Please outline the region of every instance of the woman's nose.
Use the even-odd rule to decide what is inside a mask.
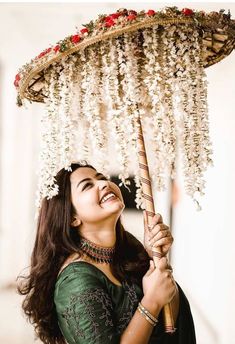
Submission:
[[[109,185],[109,184],[108,180],[100,180],[98,181],[99,189],[102,190],[108,187]]]

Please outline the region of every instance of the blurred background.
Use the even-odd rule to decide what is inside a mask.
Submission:
[[[28,266],[36,229],[35,210],[35,194],[37,186],[37,174],[39,150],[39,134],[40,116],[44,107],[40,104],[28,105],[28,109],[16,107],[16,93],[13,85],[14,77],[19,67],[29,61],[47,47],[68,35],[73,34],[75,29],[95,18],[100,14],[110,13],[120,8],[145,9],[160,9],[166,6],[188,7],[208,11],[230,10],[235,19],[235,4],[223,2],[203,2],[139,3],[130,2],[64,3],[0,3],[0,173],[0,344],[33,344],[35,339],[32,326],[27,323],[21,312],[22,297],[18,295],[15,290],[17,276]],[[174,268],[174,276],[184,290],[189,300],[194,318],[198,344],[235,344],[234,328],[235,310],[235,270],[233,265],[235,258],[235,209],[234,205],[235,185],[234,171],[235,167],[235,51],[230,56],[206,70],[209,82],[208,94],[210,129],[214,152],[214,167],[210,168],[206,174],[206,193],[201,203],[203,211],[197,212],[191,199],[184,194],[183,179],[180,168],[176,181],[173,203],[171,200],[171,184],[166,192],[154,195],[157,205],[156,210],[162,214],[165,223],[170,224],[175,240],[171,252],[171,262]],[[124,214],[124,222],[128,230],[132,232],[141,240],[143,239],[143,221],[141,212],[128,208]]]

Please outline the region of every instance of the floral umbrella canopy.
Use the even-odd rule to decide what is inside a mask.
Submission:
[[[136,201],[138,206],[145,204],[149,218],[154,214],[154,209],[149,172],[159,191],[164,189],[166,176],[174,177],[176,166],[176,152],[179,145],[182,153],[186,192],[198,203],[196,194],[203,194],[204,186],[203,174],[211,162],[212,149],[209,134],[207,99],[207,85],[205,68],[217,63],[232,52],[235,42],[235,23],[225,11],[207,13],[184,8],[180,10],[176,7],[167,7],[160,11],[150,10],[137,12],[133,10],[120,9],[115,13],[100,16],[86,25],[81,30],[46,49],[19,70],[14,83],[18,92],[18,106],[26,100],[45,103],[45,112],[42,118],[42,146],[40,158],[39,186],[37,201],[38,208],[43,197],[50,198],[58,194],[58,187],[55,182],[55,176],[60,168],[69,169],[72,161],[87,160],[105,173],[109,169],[108,148],[111,145],[119,164],[119,178],[123,184],[128,185],[130,166],[134,166],[137,189]],[[147,163],[143,133],[150,148],[151,159]],[[174,325],[168,323],[166,330],[172,333]],[[157,257],[162,252],[154,252]]]

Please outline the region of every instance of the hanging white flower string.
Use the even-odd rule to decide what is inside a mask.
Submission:
[[[86,94],[86,59],[85,54],[83,49],[78,53],[76,65],[76,69],[74,74],[75,78],[75,88],[78,84],[77,96],[74,100],[75,111],[77,114],[77,153],[73,161],[83,160],[89,162],[92,155],[92,144],[90,139],[89,130],[89,123],[88,119],[85,115],[84,110],[84,101]]]
[[[176,62],[174,53],[175,51],[175,46],[174,42],[175,30],[176,29],[174,25],[166,25],[166,29],[162,32],[162,43],[163,47],[162,51],[163,53],[162,58],[163,64],[161,70],[164,78],[165,92],[163,92],[164,96],[165,96],[163,101],[164,105],[163,119],[162,126],[162,134],[164,137],[165,160],[166,170],[166,175],[172,177],[170,178],[175,178],[176,151],[176,123],[175,116],[173,108],[173,101],[175,85],[175,79],[174,75],[175,67]]]
[[[143,30],[143,35],[144,39],[143,44],[143,50],[146,57],[146,61],[144,66],[147,74],[143,81],[147,87],[147,90],[151,98],[150,106],[152,117],[151,116],[152,128],[152,136],[151,138],[152,146],[154,150],[153,154],[155,162],[155,167],[152,173],[152,179],[156,182],[156,186],[157,190],[161,191],[165,189],[165,171],[164,148],[164,144],[162,132],[161,130],[162,126],[161,91],[162,93],[162,74],[158,72],[161,70],[159,59],[161,51],[158,45],[158,38],[157,34],[158,26],[154,26],[154,28],[148,29]]]
[[[179,80],[179,107],[181,114],[181,144],[183,159],[183,164],[185,180],[185,187],[187,194],[193,197],[198,209],[200,209],[199,201],[195,198],[197,193],[202,194],[205,184],[203,177],[203,172],[210,161],[210,143],[208,139],[208,128],[204,127],[205,131],[201,129],[202,118],[207,119],[207,109],[204,105],[207,101],[207,92],[206,85],[199,81],[205,77],[201,59],[200,38],[198,32],[194,30],[189,26],[186,26],[177,32],[181,41],[179,43],[178,57],[181,64],[181,70],[178,74]]]
[[[131,125],[132,127],[130,113],[131,112],[130,105],[130,101],[128,95],[127,65],[126,63],[127,57],[125,53],[124,40],[123,35],[119,37],[114,41],[116,52],[117,52],[118,78],[119,85],[118,88],[120,96],[120,101],[121,107],[120,111],[121,121],[119,129],[120,129],[120,142],[122,137],[123,138],[119,152],[123,155],[122,159],[122,163],[123,167],[120,175],[122,182],[126,186],[130,184],[127,178],[129,177],[129,172],[128,172],[131,168],[131,166],[133,170],[133,164],[131,164],[130,159],[132,159],[131,134],[132,132]]]
[[[59,146],[59,128],[60,122],[58,113],[59,103],[58,88],[59,90],[58,76],[56,68],[50,68],[45,75],[45,93],[47,97],[45,104],[45,110],[41,118],[41,131],[40,129],[41,136],[40,143],[41,147],[39,159],[39,169],[38,173],[39,177],[38,182],[38,189],[36,193],[36,206],[39,210],[42,198],[46,197],[49,199],[58,193],[58,186],[55,182],[55,176],[58,172],[60,155]]]
[[[60,151],[61,161],[60,163],[66,170],[71,171],[71,164],[75,151],[75,147],[74,128],[73,124],[72,117],[71,105],[73,97],[73,78],[74,64],[75,60],[73,56],[65,58],[60,62],[63,68],[60,73],[59,79],[60,99],[59,115],[60,119]]]
[[[84,69],[84,73],[82,83],[82,88],[84,93],[83,104],[83,112],[87,119],[89,123],[89,127],[90,139],[93,151],[93,158],[98,169],[102,169],[106,174],[107,168],[107,139],[105,135],[106,127],[106,120],[102,116],[101,112],[102,110],[101,106],[102,102],[101,95],[100,78],[101,80],[99,60],[96,55],[95,49],[87,48],[84,52],[86,63],[83,63]]]
[[[119,71],[117,63],[118,56],[115,39],[108,42],[102,42],[100,46],[103,66],[102,70],[103,74],[103,85],[104,97],[107,102],[107,117],[109,128],[111,132],[111,137],[113,138],[116,152],[117,152],[117,157],[119,173],[119,178],[121,181],[120,185],[129,185],[128,179],[129,175],[128,171],[129,167],[128,165],[129,157],[127,146],[127,136],[125,132],[125,119],[126,117],[122,110],[122,102],[120,97],[119,82]],[[113,150],[113,144],[112,147]]]
[[[141,79],[140,70],[138,66],[138,57],[136,43],[138,40],[138,33],[132,34],[126,34],[125,32],[123,41],[124,45],[125,63],[125,74],[123,80],[123,89],[125,94],[125,98],[124,102],[127,102],[128,106],[127,110],[128,112],[129,123],[128,130],[129,128],[130,146],[132,153],[133,157],[132,158],[136,177],[135,179],[137,192],[135,202],[136,200],[137,207],[143,207],[143,202],[142,193],[140,189],[140,170],[138,164],[138,152],[139,148],[137,144],[138,132],[138,125],[139,127],[138,119],[141,118]]]
[[[78,54],[73,56],[74,60],[73,81],[72,79],[73,86],[71,90],[72,94],[72,98],[70,104],[70,117],[73,124],[74,138],[73,138],[75,143],[74,148],[73,157],[74,161],[81,160],[85,160],[89,155],[89,150],[86,144],[86,138],[89,130],[84,131],[87,122],[85,117],[82,112],[82,98],[81,81],[82,79],[80,54]]]

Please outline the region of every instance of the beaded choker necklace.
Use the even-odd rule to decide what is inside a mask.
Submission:
[[[108,248],[97,245],[85,238],[81,238],[79,248],[90,258],[96,262],[103,263],[111,263],[113,259],[114,251],[115,253],[115,249],[114,247]]]

